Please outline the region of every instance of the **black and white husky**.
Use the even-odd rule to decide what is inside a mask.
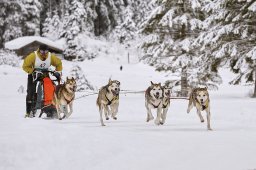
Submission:
[[[159,123],[163,124],[165,123],[166,117],[168,110],[168,109],[170,106],[170,105],[171,89],[167,86],[163,86],[162,88],[163,92],[162,107],[161,122]]]
[[[161,85],[161,83],[156,84],[151,81],[151,86],[148,87],[145,93],[145,106],[147,110],[147,117],[146,122],[150,122],[149,121],[154,119],[153,115],[152,114],[151,109],[157,109],[157,116],[155,120],[155,124],[158,125],[162,124],[161,120],[162,108],[163,91]]]

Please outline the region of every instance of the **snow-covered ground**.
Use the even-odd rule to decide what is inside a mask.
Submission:
[[[153,170],[157,169],[168,170],[256,170],[256,164],[256,100],[248,97],[250,87],[238,86],[229,86],[227,82],[233,76],[224,70],[222,74],[225,81],[218,91],[210,91],[213,131],[206,131],[206,123],[201,124],[194,108],[190,114],[186,114],[187,100],[171,100],[171,106],[168,112],[166,125],[156,127],[153,122],[146,123],[146,111],[144,105],[144,94],[121,94],[120,99],[120,106],[117,120],[106,121],[106,127],[101,127],[99,121],[99,114],[96,105],[96,96],[90,96],[74,101],[74,112],[68,120],[48,120],[36,118],[24,118],[25,108],[25,95],[17,92],[18,88],[22,85],[26,87],[26,74],[19,68],[14,68],[7,66],[0,66],[0,106],[1,110],[0,127],[0,169],[7,170],[19,169],[25,170],[34,169],[41,170],[52,169],[57,170],[74,169],[97,170]],[[101,57],[93,60],[80,63],[89,81],[95,86],[99,88],[107,83],[109,77],[120,80],[122,89],[139,91],[144,90],[150,85],[150,81],[163,82],[168,78],[162,74],[155,72],[154,69],[141,63],[128,65],[125,60],[105,59]],[[72,62],[63,62],[65,77],[72,66]],[[118,70],[121,64],[123,67],[123,71]],[[78,97],[85,93],[77,93]]]

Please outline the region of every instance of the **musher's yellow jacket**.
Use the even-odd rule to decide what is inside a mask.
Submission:
[[[22,65],[23,70],[29,74],[33,74],[32,73],[34,69],[35,61],[36,57],[35,52],[30,53],[25,59],[24,58],[23,67]],[[56,71],[62,71],[62,61],[55,55],[51,53],[51,65],[55,67],[56,67]],[[40,59],[43,60],[42,56],[40,54],[37,49],[37,54]]]

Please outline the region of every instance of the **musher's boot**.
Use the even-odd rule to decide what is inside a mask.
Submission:
[[[28,114],[27,112],[24,117],[26,118],[30,116],[29,112]]]
[[[35,116],[35,112],[33,111],[31,111],[29,115],[30,118],[34,118]]]

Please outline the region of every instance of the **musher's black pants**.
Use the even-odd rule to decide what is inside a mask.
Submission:
[[[36,88],[36,82],[33,82],[33,79],[32,74],[29,74],[28,76],[27,85],[27,89],[26,104],[26,113],[30,113],[31,111],[35,111],[36,97],[36,92],[35,94]]]

